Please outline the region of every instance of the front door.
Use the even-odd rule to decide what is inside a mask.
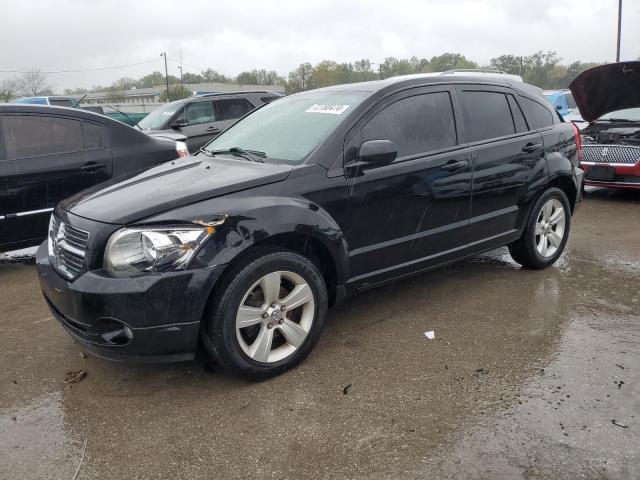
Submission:
[[[186,142],[190,153],[194,153],[216,136],[222,131],[223,127],[222,121],[216,117],[213,102],[209,100],[205,101],[200,101],[189,103],[185,106],[185,110],[184,114],[187,125],[180,129],[180,133],[184,134],[187,138]]]
[[[92,122],[83,122],[76,118],[47,115],[5,114],[0,121],[4,143],[4,154],[0,162],[0,245],[14,244],[18,248],[24,244],[33,244],[46,237],[48,222],[51,212],[58,202],[84,189],[107,180],[112,177],[112,160],[106,127]]]
[[[451,88],[445,86],[416,88],[404,91],[384,100],[368,113],[350,132],[345,143],[345,163],[350,199],[350,221],[344,230],[351,252],[352,273],[359,286],[367,286],[447,261],[467,244],[470,211],[471,165],[469,149],[458,141],[455,100]],[[366,140],[392,140],[398,151],[398,158],[387,165],[358,166],[357,153],[359,146]]]

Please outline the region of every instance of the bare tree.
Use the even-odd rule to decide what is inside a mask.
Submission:
[[[0,84],[0,102],[8,102],[12,100],[16,97],[16,81],[13,79],[4,79]]]
[[[51,94],[52,92],[49,84],[46,75],[39,70],[32,69],[18,75],[16,79],[17,85],[17,89],[20,95],[25,96],[34,96]]]

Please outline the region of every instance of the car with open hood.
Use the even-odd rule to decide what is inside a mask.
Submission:
[[[609,64],[595,67],[582,73],[569,85],[583,119],[590,123],[582,129],[582,155],[581,164],[585,172],[585,184],[613,188],[640,189],[640,61]]]
[[[36,263],[43,294],[54,316],[75,339],[94,354],[111,359],[143,361],[192,359],[200,345],[223,367],[255,379],[277,374],[303,361],[318,340],[329,308],[351,295],[507,244],[514,260],[527,268],[542,269],[554,263],[561,255],[569,236],[572,215],[583,185],[577,127],[564,121],[536,88],[500,74],[476,76],[469,74],[420,74],[308,91],[275,100],[253,111],[191,157],[134,174],[70,198],[58,205],[51,218],[48,240],[37,250]]]

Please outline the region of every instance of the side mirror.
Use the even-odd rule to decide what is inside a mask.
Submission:
[[[560,111],[564,109],[563,108],[561,105],[557,105],[555,106],[556,110]]]
[[[362,143],[359,150],[358,157],[360,162],[372,164],[382,164],[392,162],[398,155],[397,149],[393,142],[389,140],[370,140]]]
[[[179,120],[177,121],[172,122],[169,124],[169,128],[176,130],[178,130],[189,125],[189,123],[185,120]]]

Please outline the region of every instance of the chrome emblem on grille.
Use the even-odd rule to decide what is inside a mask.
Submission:
[[[607,157],[608,153],[608,147],[604,147],[602,151],[602,155],[603,157]]]

